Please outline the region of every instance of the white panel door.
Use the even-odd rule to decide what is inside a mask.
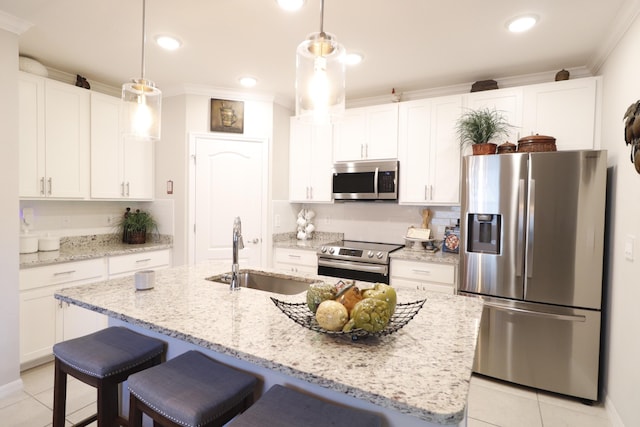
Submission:
[[[199,136],[195,142],[196,157],[195,174],[195,262],[211,259],[227,261],[231,268],[232,252],[232,229],[235,216],[241,217],[244,248],[239,251],[240,268],[261,266],[261,258],[263,234],[262,218],[267,214],[263,201],[263,196],[265,189],[265,172],[266,141],[258,140]]]

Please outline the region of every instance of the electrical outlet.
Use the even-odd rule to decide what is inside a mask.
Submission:
[[[279,214],[275,214],[277,215],[274,215],[274,227],[279,228],[281,225],[281,218]]]
[[[332,217],[328,216],[324,218],[324,224],[326,225],[330,225],[331,223],[331,218]]]

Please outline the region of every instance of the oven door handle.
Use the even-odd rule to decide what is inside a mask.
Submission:
[[[330,260],[319,258],[318,261],[318,266],[341,269],[348,270],[352,270],[365,272],[369,272],[381,274],[385,276],[388,275],[388,266],[381,264],[377,265],[367,264],[355,262],[336,260]]]

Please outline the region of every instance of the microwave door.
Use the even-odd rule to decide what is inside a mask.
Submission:
[[[337,172],[333,174],[333,188],[334,198],[339,199],[373,199],[377,198],[377,179],[378,169],[364,172]]]

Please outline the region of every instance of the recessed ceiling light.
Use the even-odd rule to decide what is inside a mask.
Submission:
[[[304,0],[277,0],[278,5],[283,9],[289,11],[295,11],[300,9],[304,3]]]
[[[362,62],[363,58],[363,54],[352,52],[354,53],[347,53],[344,60],[346,65],[356,65]]]
[[[163,48],[167,50],[174,50],[178,49],[181,45],[181,42],[176,38],[171,36],[165,35],[160,35],[156,37],[156,43]]]
[[[254,77],[249,76],[245,76],[238,79],[241,85],[248,88],[253,87],[257,84],[257,79]]]
[[[520,32],[524,32],[530,29],[537,23],[538,19],[535,15],[525,15],[523,16],[517,17],[509,21],[507,24],[509,31],[518,33]]]

